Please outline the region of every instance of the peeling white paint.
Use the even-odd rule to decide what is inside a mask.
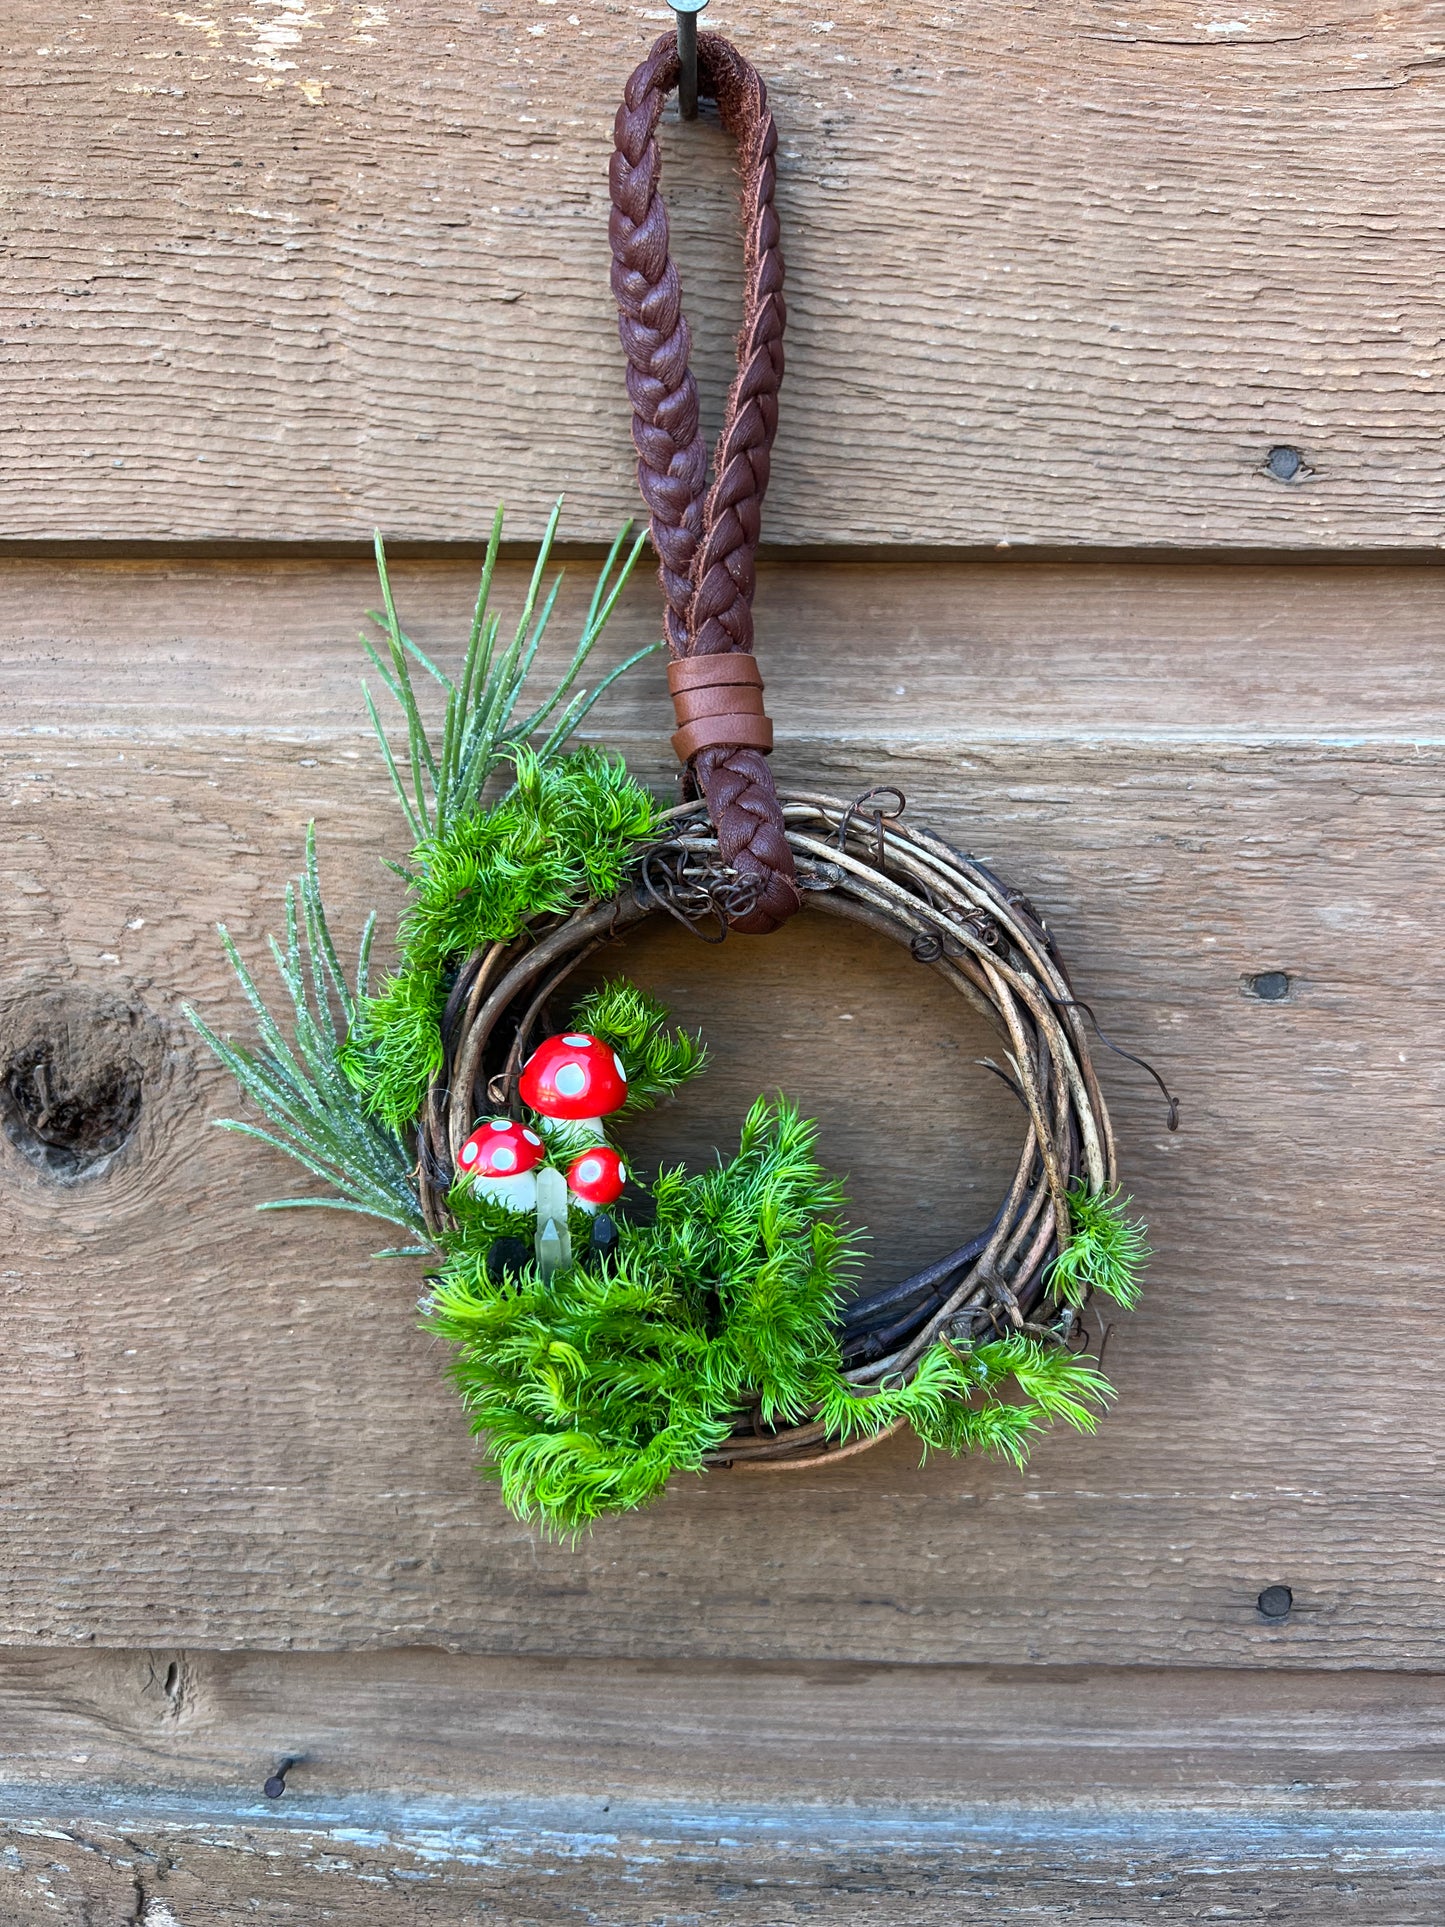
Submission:
[[[325,77],[336,69],[335,53],[339,42],[375,46],[381,31],[391,24],[386,6],[368,0],[249,0],[248,11],[225,14],[176,10],[169,17],[231,62],[251,68],[254,82],[267,91],[294,88],[310,104],[321,105],[328,82]]]
[[[212,18],[181,12],[174,12],[171,17],[180,25],[202,33],[211,46],[220,48],[224,43],[224,35],[219,22]]]
[[[300,50],[306,33],[319,30],[334,9],[325,5],[317,12],[304,0],[253,0],[256,6],[268,11],[251,15],[234,15],[231,22],[245,38],[249,51],[247,63],[257,68],[262,76],[282,76],[298,71],[298,62],[288,56]]]
[[[269,210],[261,207],[242,204],[227,204],[226,213],[236,216],[247,216],[263,221],[279,221],[296,225],[302,217],[285,210]]]
[[[377,35],[370,29],[385,27],[390,23],[385,7],[375,4],[358,6],[353,9],[353,31],[350,39],[364,45],[376,44]]]
[[[1276,10],[1271,8],[1243,10],[1238,16],[1219,18],[1200,18],[1195,21],[1195,30],[1211,35],[1232,36],[1248,34],[1268,25],[1276,19]]]

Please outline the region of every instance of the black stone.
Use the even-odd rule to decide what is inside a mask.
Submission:
[[[619,1235],[617,1225],[606,1212],[599,1212],[593,1217],[590,1236],[590,1250],[593,1256],[605,1259],[613,1255],[618,1247]]]
[[[526,1241],[518,1237],[505,1236],[495,1240],[488,1249],[486,1263],[488,1277],[493,1284],[502,1285],[514,1280],[532,1259],[532,1250]]]

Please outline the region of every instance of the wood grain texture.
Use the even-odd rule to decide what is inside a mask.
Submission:
[[[180,569],[168,582],[139,568],[78,573],[33,605],[11,739],[4,944],[7,1040],[44,987],[102,990],[143,1004],[165,1041],[132,1140],[94,1182],[57,1187],[3,1144],[6,1349],[0,1388],[0,1627],[9,1642],[338,1648],[422,1643],[493,1653],[1426,1667],[1438,1662],[1441,1508],[1426,1471],[1439,1449],[1439,1413],[1417,1387],[1417,1351],[1433,1315],[1441,1093],[1438,993],[1427,970],[1441,851],[1441,756],[1427,646],[1433,571],[1188,572],[1176,598],[1162,573],[974,569],[948,578],[985,650],[1042,637],[1016,670],[1025,728],[982,700],[971,635],[944,647],[949,583],[860,571],[800,627],[777,763],[785,781],[848,790],[899,780],[916,811],[1017,878],[1049,911],[1079,978],[1118,1040],[1157,1059],[1184,1096],[1185,1131],[1167,1138],[1152,1087],[1101,1057],[1129,1177],[1158,1247],[1147,1301],[1108,1341],[1121,1404],[1095,1441],[1049,1440],[1026,1478],[975,1463],[918,1465],[904,1440],[822,1474],[680,1481],[657,1509],[603,1528],[576,1550],[538,1543],[477,1482],[440,1353],[412,1329],[413,1271],[366,1261],[377,1237],[341,1219],[255,1219],[250,1204],[292,1182],[265,1154],[202,1128],[232,1101],[178,1021],[183,997],[240,1026],[211,930],[220,915],[255,954],[313,814],[340,927],[380,900],[398,825],[360,730],[341,716],[352,661],[337,577]],[[778,1082],[821,1110],[827,1156],[848,1171],[880,1252],[901,1258],[977,1210],[1013,1125],[967,1078],[977,1040],[924,992],[910,962],[805,919],[774,941],[713,951],[661,932],[634,946],[635,965],[722,1043],[719,1065],[638,1147],[704,1157],[760,1085]],[[919,664],[937,708],[884,711],[869,651],[831,643],[848,608],[890,608],[890,653],[916,605]],[[657,772],[659,690],[618,705],[610,734]],[[421,570],[403,588],[456,630],[446,570]],[[141,686],[169,691],[154,719],[110,699],[130,665]],[[937,1076],[940,1043],[961,1071],[927,1114],[913,1093]],[[1295,1589],[1291,1618],[1268,1625],[1254,1600],[1272,1582]],[[1241,994],[1260,971],[1291,974],[1281,1003]],[[874,1116],[898,1145],[869,1171]],[[901,971],[910,1025],[889,1034]],[[1369,609],[1388,612],[1345,647],[1348,626]],[[1100,682],[1093,637],[1114,626]],[[929,1118],[954,1141],[935,1158]]]
[[[535,1803],[603,1825],[603,1813],[747,1812],[860,1818],[888,1814],[1008,1825],[1010,1815],[1049,1810],[1083,1828],[1091,1816],[1147,1826],[1164,1815],[1224,1822],[1248,1809],[1257,1822],[1346,1831],[1359,1813],[1411,1824],[1445,1804],[1438,1767],[1445,1731],[1445,1680],[1417,1674],[1150,1669],[492,1659],[416,1650],[360,1654],[233,1654],[163,1648],[140,1652],[6,1651],[0,1658],[0,1712],[5,1734],[0,1813],[101,1814],[123,1799],[152,1820],[184,1816],[250,1821],[267,1814],[291,1827],[369,1823]],[[263,1801],[261,1784],[282,1758],[295,1760],[282,1801]]]
[[[1445,611],[1445,574],[1428,565],[1160,563],[763,564],[755,604],[758,655],[777,727],[784,736],[814,731],[863,745],[882,728],[911,742],[956,744],[978,731],[997,741],[1030,737],[1308,743],[1336,737],[1434,741],[1445,715],[1445,666],[1437,646]],[[370,557],[210,558],[175,551],[138,557],[0,553],[5,645],[0,662],[0,717],[7,732],[167,739],[266,736],[294,743],[333,739],[369,754],[358,683],[367,667],[357,639],[378,593]],[[403,622],[439,658],[455,659],[464,645],[482,556],[398,560],[392,569]],[[609,733],[657,752],[674,725],[661,662],[637,668],[599,711]],[[656,582],[639,569],[598,653],[608,663],[660,637],[661,601]],[[578,632],[598,564],[569,560],[543,665],[559,666]],[[515,618],[527,573],[515,563],[499,568],[495,607]]]
[[[237,1655],[158,1651],[7,1654],[0,1664],[0,1716],[7,1740],[0,1784],[0,1921],[60,1920],[78,1927],[204,1927],[211,1922],[454,1923],[489,1914],[517,1923],[857,1923],[1238,1921],[1432,1923],[1443,1898],[1438,1759],[1445,1719],[1443,1682],[1420,1676],[1171,1670],[615,1663],[465,1659],[418,1651],[365,1655]],[[279,1759],[299,1755],[279,1802],[258,1792]]]
[[[766,72],[782,132],[779,195],[789,266],[789,371],[766,530],[776,544],[881,543],[1433,548],[1441,541],[1441,245],[1431,183],[1445,171],[1438,22],[1429,11],[1322,4],[1251,12],[1152,0],[1121,13],[1083,0],[940,10],[841,0],[823,17],[769,0],[716,0],[710,15]],[[483,12],[445,0],[186,10],[135,0],[61,18],[42,0],[17,0],[5,32],[6,378],[0,533],[36,537],[353,539],[380,522],[396,535],[452,540],[479,536],[503,494],[531,532],[563,488],[575,530],[596,537],[635,509],[626,405],[607,282],[605,172],[617,92],[666,14],[609,0],[499,0]],[[728,146],[714,126],[666,133],[677,240],[710,408],[719,412],[737,303]],[[1272,445],[1296,447],[1305,466],[1286,484],[1262,468]]]

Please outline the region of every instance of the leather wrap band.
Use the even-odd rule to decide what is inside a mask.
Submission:
[[[763,706],[763,679],[752,655],[731,653],[675,659],[669,666],[668,677],[678,728],[671,741],[679,760],[687,764],[702,749],[728,744],[769,752],[773,744],[773,729]]]
[[[716,716],[698,718],[676,731],[670,739],[680,761],[687,763],[702,750],[720,745],[734,745],[769,752],[773,745],[774,735],[772,721],[764,715],[732,712]]]
[[[718,654],[680,657],[669,662],[668,669],[668,684],[675,701],[680,693],[706,687],[736,685],[763,688],[764,684],[755,656],[740,652],[727,652]]]

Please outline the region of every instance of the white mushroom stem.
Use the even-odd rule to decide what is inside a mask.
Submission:
[[[570,1235],[568,1225],[568,1185],[564,1172],[547,1165],[535,1173],[536,1220],[537,1226],[535,1246],[536,1258],[543,1282],[548,1282],[555,1272],[571,1263]]]
[[[529,1213],[535,1208],[537,1197],[537,1173],[530,1171],[503,1176],[477,1176],[472,1179],[473,1190],[480,1196],[495,1201],[510,1210]]]
[[[562,1119],[543,1116],[538,1119],[540,1130],[551,1148],[559,1154],[570,1157],[606,1141],[606,1135],[601,1118]]]

